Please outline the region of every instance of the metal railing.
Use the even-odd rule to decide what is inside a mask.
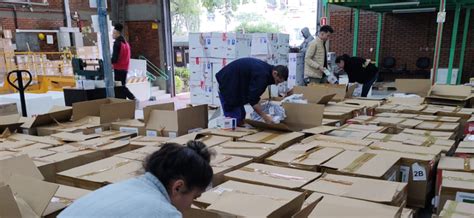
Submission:
[[[147,69],[150,69],[152,72],[147,71],[148,75],[146,76],[151,75],[155,76],[155,80],[158,79],[169,80],[169,76],[166,72],[155,65],[149,60],[145,57],[141,55],[141,56],[137,57],[142,60],[145,60],[147,64]],[[157,75],[158,77],[158,78],[156,77]]]

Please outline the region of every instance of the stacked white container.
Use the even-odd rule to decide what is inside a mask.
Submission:
[[[252,42],[251,53],[252,57],[254,57],[273,65],[288,65],[289,41],[289,35],[280,33],[253,33],[252,36]]]
[[[214,32],[210,33],[189,33],[189,42],[190,62],[188,67],[190,71],[190,80],[191,104],[206,104],[220,106],[220,102],[218,94],[218,84],[214,76],[225,66],[229,63],[239,58],[250,56],[251,48],[251,36],[249,35],[236,33],[223,33]]]
[[[289,61],[288,66],[289,73],[288,82],[288,88],[290,89],[294,87],[295,86],[300,86],[304,85],[304,54],[302,53],[289,53],[288,57]]]

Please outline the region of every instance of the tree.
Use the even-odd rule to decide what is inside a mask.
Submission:
[[[244,4],[251,2],[255,2],[255,0],[202,0],[202,4],[209,12],[213,12],[217,10],[221,12],[225,17],[226,21],[225,31],[227,32],[227,27],[230,23],[233,16],[234,16],[233,12],[237,10],[238,6]]]
[[[199,31],[200,19],[201,9],[199,0],[171,0],[170,5],[172,24],[173,35],[182,33],[184,28],[185,33],[186,32]]]
[[[236,27],[235,31],[249,33],[274,33],[281,32],[282,28],[281,26],[275,23],[269,21],[259,14],[253,13],[242,13],[237,15],[236,14],[237,19],[242,22]]]

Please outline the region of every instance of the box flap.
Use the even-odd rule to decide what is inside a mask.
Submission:
[[[21,127],[28,128],[32,128],[60,122],[65,122],[70,120],[73,112],[71,108],[69,107],[54,107],[50,112],[43,114],[34,117],[31,123],[26,123]]]
[[[451,157],[450,157],[444,156],[440,159],[438,166],[438,169],[444,170],[461,171],[474,171],[470,166],[474,166],[474,158]]]
[[[432,98],[441,99],[451,100],[464,101],[470,99],[472,96],[471,91],[471,87],[469,86],[457,85],[445,85],[435,84],[431,89],[428,95],[428,98]]]
[[[57,133],[50,136],[52,137],[67,142],[79,142],[88,140],[101,137],[97,134],[90,134],[86,135],[82,133],[75,133],[63,132],[59,132],[61,133]]]
[[[115,121],[125,120],[130,119],[134,119],[135,117],[135,101],[127,100],[111,99],[112,102],[109,104],[102,104],[100,108],[100,112],[101,124],[114,122]]]
[[[2,180],[7,180],[14,174],[22,175],[32,177],[41,180],[45,179],[34,163],[27,155],[23,155],[15,157],[7,159],[1,160],[0,161],[0,182],[2,182]]]
[[[177,110],[178,118],[177,123],[178,121],[178,132],[181,134],[187,134],[189,130],[198,129],[207,129],[209,120],[208,119],[208,106],[206,105],[199,105],[197,106],[188,107],[181,109]]]
[[[283,145],[288,142],[292,141],[298,138],[303,137],[304,134],[295,132],[287,133],[283,132],[269,131],[263,131],[251,135],[245,136],[238,140],[245,141],[259,143],[265,143],[274,144],[279,146]]]
[[[12,131],[13,131],[19,128],[19,127],[25,122],[21,120],[21,116],[18,114],[14,114],[10,115],[0,116],[0,132],[2,132],[7,128]]]
[[[290,147],[284,150],[278,152],[272,156],[266,159],[265,162],[274,165],[282,166],[301,169],[308,170],[312,170],[316,169],[315,167],[319,166],[338,154],[345,150],[338,148],[322,147],[314,146],[307,149],[301,150],[297,147],[308,147],[304,144],[299,144]]]
[[[304,133],[313,134],[313,135],[320,134],[324,134],[332,131],[338,129],[338,127],[328,126],[324,126],[324,125],[322,126],[314,127],[309,129],[305,129],[301,131]]]
[[[293,131],[299,131],[303,129],[319,126],[322,124],[323,115],[324,107],[323,105],[315,104],[306,104],[286,103],[281,104],[285,110],[287,117],[283,122],[290,127]]]
[[[296,94],[303,94],[303,98],[307,100],[308,100],[309,103],[318,104],[326,104],[330,101],[336,96],[336,92],[332,93],[327,93],[319,92],[317,86],[315,89],[311,86],[297,86],[293,88],[293,93]]]
[[[41,216],[50,202],[51,199],[54,195],[59,187],[59,185],[42,181],[35,178],[15,174],[11,178],[9,184],[13,192],[17,198],[20,198],[25,201],[28,205],[35,213],[39,217]],[[23,211],[22,208],[23,205],[19,204],[20,208],[20,211]]]
[[[144,121],[145,123],[148,122],[150,115],[151,111],[153,110],[157,110],[174,111],[175,109],[174,101],[170,103],[161,104],[151,105],[147,106],[143,108]]]
[[[73,103],[72,107],[73,109],[73,121],[79,120],[85,117],[90,116],[95,116],[100,117],[100,109],[102,104],[110,103],[109,99],[98,99],[96,100],[87,101],[81,102]]]
[[[336,93],[336,96],[334,96],[333,100],[339,102],[337,101],[342,101],[345,99],[346,95],[346,85],[342,85],[324,84],[311,84],[308,86],[315,91],[317,93],[332,94]]]
[[[148,121],[146,124],[146,129],[148,129],[160,131],[166,130],[167,131],[173,131],[177,132],[179,127],[178,126],[178,115],[176,111],[154,110],[150,111],[150,116]]]
[[[20,218],[23,216],[22,215],[15,200],[13,193],[10,187],[10,186],[4,184],[0,184],[0,197],[1,201],[0,206],[0,217],[5,217]]]
[[[395,86],[398,92],[410,94],[415,94],[420,96],[423,97],[427,96],[427,95],[431,88],[432,84],[430,79],[396,79],[395,82]]]
[[[352,98],[353,96],[354,91],[355,91],[358,86],[357,84],[351,84],[353,85],[348,85],[347,87],[347,91],[345,97],[346,98]]]

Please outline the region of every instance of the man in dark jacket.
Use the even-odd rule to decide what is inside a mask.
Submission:
[[[122,34],[123,28],[123,24],[114,24],[113,37],[115,40],[113,47],[112,60],[112,65],[113,65],[115,81],[120,81],[124,89],[125,95],[127,99],[135,100],[135,97],[126,86],[126,82],[129,66],[131,54],[130,47],[129,43],[127,42]]]
[[[249,104],[251,105],[257,114],[258,114],[268,123],[272,123],[272,117],[265,113],[262,109],[259,103],[261,96],[269,85],[281,83],[288,80],[288,68],[280,65],[274,66],[254,58],[242,58],[232,62],[226,66],[215,75],[219,85],[219,95],[225,116],[237,119],[238,125],[242,125],[246,115],[244,105]]]
[[[336,58],[336,63],[340,69],[343,69],[347,73],[350,84],[355,82],[363,84],[362,90],[361,97],[367,97],[368,94],[373,84],[378,78],[378,69],[375,65],[371,63],[369,59],[365,59],[360,57],[351,57],[345,54]]]

